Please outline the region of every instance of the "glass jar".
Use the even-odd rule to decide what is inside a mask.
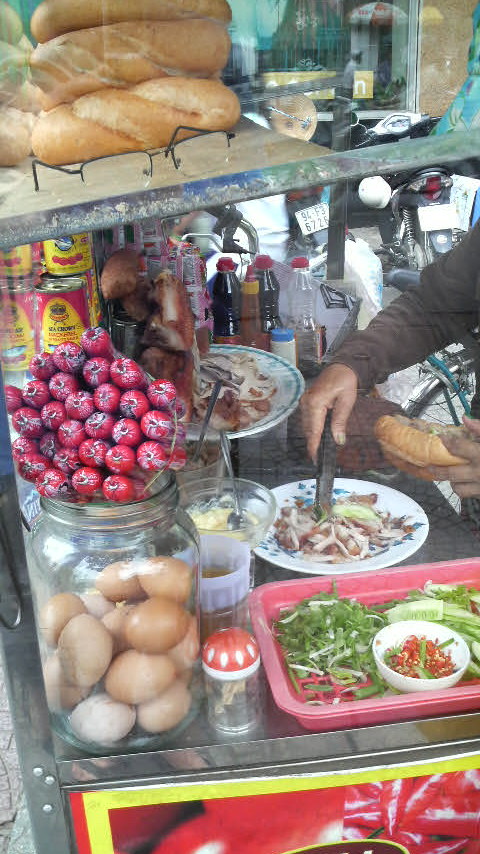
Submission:
[[[29,537],[28,554],[47,697],[54,729],[62,738],[91,753],[99,753],[154,749],[171,741],[189,723],[199,709],[201,681],[197,598],[198,584],[199,546],[196,530],[187,514],[178,508],[178,492],[174,475],[164,472],[156,480],[156,495],[129,504],[77,503],[41,498],[41,513]]]

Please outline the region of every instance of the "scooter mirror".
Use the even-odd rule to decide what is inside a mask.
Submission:
[[[372,176],[361,180],[359,185],[358,192],[359,197],[364,204],[370,208],[381,209],[386,208],[390,201],[392,193],[390,185],[380,176]]]

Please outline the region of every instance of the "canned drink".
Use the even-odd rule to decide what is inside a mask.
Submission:
[[[33,284],[24,286],[10,280],[10,282],[0,282],[0,360],[4,371],[14,372],[27,370],[30,361],[35,351],[35,330],[34,313],[35,309]]]
[[[90,325],[89,308],[86,279],[82,276],[59,278],[43,275],[41,279],[41,283],[36,289],[36,301],[39,337],[39,350],[49,351],[59,344],[69,340],[79,344],[82,333]]]
[[[90,233],[82,233],[82,234],[60,237],[53,240],[47,240],[43,242],[44,265],[47,272],[55,276],[62,276],[85,272],[94,266],[92,241]]]

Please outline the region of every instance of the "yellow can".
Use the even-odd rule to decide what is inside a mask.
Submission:
[[[51,276],[67,276],[87,271],[94,266],[91,234],[86,232],[81,234],[61,237],[51,240],[43,241],[43,252],[45,269]]]

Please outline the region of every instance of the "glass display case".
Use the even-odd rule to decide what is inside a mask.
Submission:
[[[223,67],[210,72],[238,99],[239,118],[215,128],[177,118],[165,144],[91,149],[103,143],[102,109],[64,136],[52,130],[52,141],[87,146],[85,158],[45,156],[34,130],[34,153],[0,167],[1,335],[3,386],[24,387],[32,354],[53,347],[45,317],[53,301],[64,328],[80,303],[88,308],[85,325],[108,327],[118,353],[140,360],[150,347],[151,302],[141,319],[128,313],[117,292],[101,290],[102,273],[113,256],[142,258],[133,286],[156,280],[162,270],[192,286],[186,274],[188,258],[200,258],[205,300],[221,254],[233,256],[241,280],[258,253],[272,255],[280,288],[279,315],[289,319],[288,284],[292,257],[307,256],[313,276],[320,373],[322,362],[356,326],[364,326],[398,291],[407,275],[432,260],[430,234],[441,234],[455,246],[476,222],[480,134],[474,119],[458,119],[455,96],[461,90],[463,106],[469,94],[467,62],[473,23],[466,25],[464,4],[415,2],[354,4],[353,0],[260,0],[256,3],[231,0],[230,48]],[[391,697],[342,702],[340,692],[331,706],[307,695],[308,714],[278,700],[279,663],[268,649],[277,601],[265,606],[261,594],[279,583],[295,599],[310,576],[309,593],[358,597],[369,605],[399,597],[429,581],[478,588],[479,568],[476,504],[461,512],[447,484],[421,480],[382,462],[371,434],[358,436],[336,460],[337,489],[375,488],[389,514],[409,519],[410,529],[368,565],[336,563],[333,570],[290,557],[268,535],[249,557],[250,623],[263,656],[261,710],[253,730],[227,737],[208,723],[199,672],[195,672],[195,715],[185,713],[166,741],[126,737],[103,751],[94,734],[85,741],[65,736],[64,710],[53,727],[41,668],[45,654],[38,639],[39,603],[53,593],[91,594],[81,563],[91,550],[100,550],[103,565],[136,546],[126,533],[105,548],[82,526],[61,543],[59,514],[35,561],[27,560],[40,502],[31,481],[19,478],[10,447],[15,435],[3,394],[1,403],[0,512],[2,560],[0,614],[5,670],[29,816],[38,854],[101,854],[154,851],[279,854],[343,840],[354,847],[374,834],[412,851],[474,853],[478,838],[479,678],[447,697],[418,701],[419,711]],[[314,485],[316,470],[307,451],[298,402],[312,381],[286,360],[262,349],[250,384],[257,398],[271,381],[271,402],[248,420],[223,425],[237,479],[280,501],[298,502]],[[469,338],[379,385],[375,393],[412,416],[458,417],[459,406],[468,407],[474,386],[478,342]],[[4,120],[23,110],[16,98],[25,81],[49,89],[38,69],[40,52],[30,25],[35,7],[20,4],[20,33],[5,26],[6,61],[1,66]],[[182,508],[171,524],[152,516],[152,536],[141,537],[146,556],[169,555],[197,571],[199,535]],[[394,111],[407,125],[421,119],[427,94],[432,117],[452,107],[447,132],[379,136],[366,145],[368,125]],[[440,167],[448,173],[445,184],[427,183],[415,234],[401,214],[400,189],[413,173]],[[72,237],[86,235],[90,255],[84,269],[69,269],[68,305],[58,308],[62,295],[47,281],[84,257]],[[357,186],[368,177],[389,187],[388,201],[362,207]],[[88,89],[35,116],[36,125],[75,109],[67,104],[94,97]],[[276,802],[285,818],[272,818],[270,838],[264,838],[256,810]],[[455,830],[442,818],[460,805],[446,785],[452,780],[468,806]],[[130,19],[110,24],[107,0],[104,24],[77,17],[73,33],[129,24]],[[205,348],[233,361],[246,348],[239,344],[209,344]],[[53,583],[60,553],[74,579],[68,590]],[[189,373],[191,343],[175,366],[178,387]],[[60,27],[38,44],[68,44],[69,31]],[[75,9],[45,0],[54,22]],[[163,377],[156,362],[142,362],[150,380]],[[431,794],[428,809],[412,799],[415,788]],[[298,814],[310,819],[311,834],[298,832]],[[328,802],[329,823],[313,820]],[[214,834],[228,823],[232,829],[219,843]],[[450,56],[463,56],[453,80]],[[186,336],[185,312],[174,334]],[[201,132],[182,141],[177,130]],[[196,594],[190,593],[188,611],[195,612]],[[203,75],[192,71],[184,88]],[[404,277],[389,279],[392,264]],[[185,507],[194,493],[185,483]],[[106,666],[87,688],[104,678]],[[297,818],[286,828],[285,814]],[[442,61],[433,48],[443,45]],[[450,102],[444,105],[444,79]],[[206,346],[200,334],[194,347]]]

